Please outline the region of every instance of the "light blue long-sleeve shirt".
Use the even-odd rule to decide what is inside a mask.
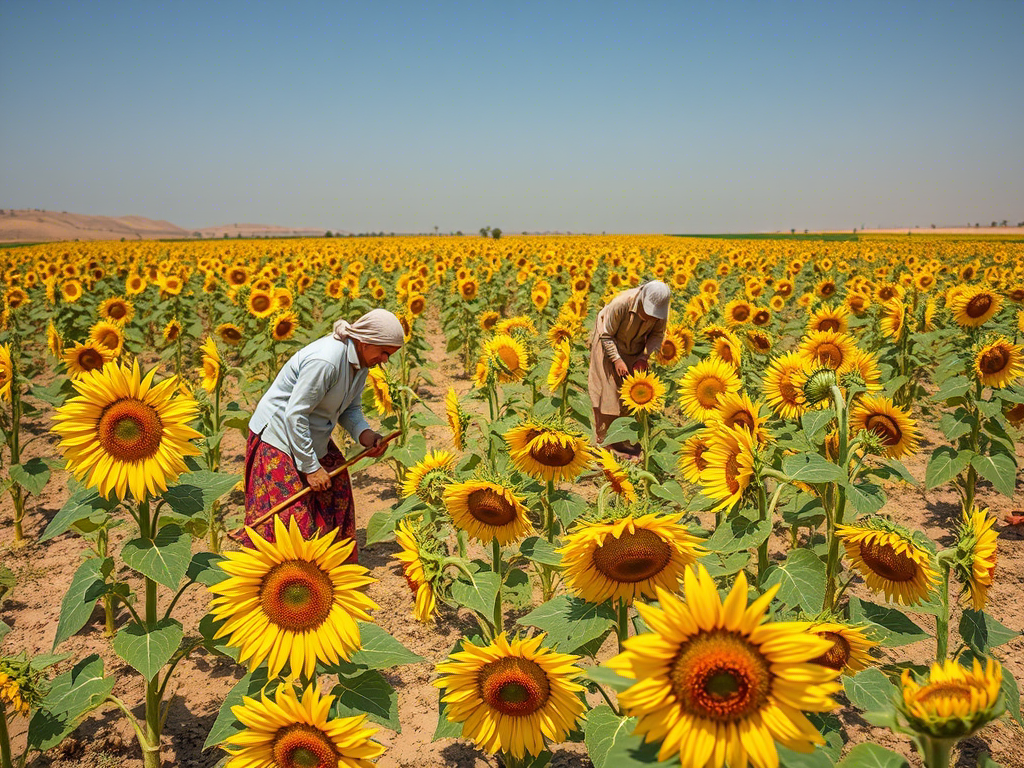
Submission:
[[[311,343],[294,354],[279,372],[271,387],[260,400],[250,420],[250,429],[261,436],[262,440],[291,455],[299,471],[308,474],[320,468],[319,458],[326,455],[334,424],[339,422],[358,442],[359,435],[370,427],[362,412],[361,398],[369,368],[361,367],[353,340],[341,341],[330,335]]]

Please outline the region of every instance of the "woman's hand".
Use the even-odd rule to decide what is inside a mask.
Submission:
[[[621,358],[616,360],[614,364],[616,374],[620,377],[625,377],[629,374],[629,370],[627,366]]]
[[[328,490],[331,486],[331,479],[329,473],[322,466],[312,473],[306,475],[306,479],[310,487],[315,491],[320,492]]]
[[[633,372],[643,371],[647,371],[649,367],[648,362],[648,358],[645,356],[641,356],[634,362],[633,367]]]
[[[383,442],[383,438],[380,434],[370,430],[364,430],[359,437],[360,444],[369,449],[366,455],[372,457],[380,457],[386,450],[387,444]]]

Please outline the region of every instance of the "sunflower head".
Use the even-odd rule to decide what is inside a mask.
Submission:
[[[994,292],[983,287],[965,288],[946,304],[952,312],[954,321],[963,328],[976,328],[981,326],[994,316],[1002,307],[1002,298]]]
[[[909,606],[928,601],[938,578],[931,552],[915,540],[908,531],[882,518],[866,518],[852,526],[838,525],[836,531],[854,568],[859,571],[872,591],[885,593],[886,598]]]
[[[182,331],[182,327],[177,318],[172,318],[165,326],[163,330],[163,337],[167,343],[174,343],[180,339]]]
[[[666,389],[665,385],[657,375],[649,371],[638,371],[625,377],[620,388],[620,398],[622,402],[633,414],[658,412],[663,408]]]
[[[7,343],[0,345],[0,398],[10,401],[11,397],[11,392],[14,376],[13,364],[10,351],[10,347]]]
[[[436,587],[441,573],[439,565],[438,539],[436,531],[428,529],[418,521],[405,518],[399,522],[396,532],[396,540],[401,550],[395,555],[401,565],[403,575],[413,595],[415,616],[417,620],[429,624],[436,610]]]
[[[568,377],[571,359],[571,348],[568,341],[563,340],[554,345],[554,352],[551,364],[547,378],[547,387],[553,394],[558,392]]]
[[[637,502],[637,494],[628,473],[618,462],[610,451],[598,445],[594,452],[594,458],[603,472],[606,481],[614,492],[628,502]]]
[[[982,385],[997,388],[1003,388],[1015,382],[1024,372],[1024,348],[1011,342],[1004,338],[1000,338],[995,341],[981,348],[975,356],[974,365],[975,374]]]
[[[522,381],[528,372],[529,364],[527,349],[518,339],[505,333],[499,333],[485,343],[483,353],[489,368],[496,371],[498,380],[502,382],[513,382]]]
[[[230,346],[237,346],[243,339],[242,329],[238,326],[232,323],[221,323],[215,330],[216,335],[226,344]]]
[[[117,324],[123,326],[131,320],[134,315],[134,305],[126,299],[118,297],[105,299],[100,305],[99,310],[100,317],[104,319]]]
[[[367,377],[370,386],[375,409],[379,415],[384,416],[393,415],[396,411],[394,393],[396,387],[390,375],[385,368],[378,366],[369,369]]]
[[[878,395],[864,394],[857,400],[850,413],[850,429],[855,433],[861,430],[872,433],[881,446],[881,453],[890,458],[898,458],[911,454],[917,450],[919,434],[916,424],[907,411],[895,405],[890,398]]]
[[[538,480],[558,482],[574,480],[591,465],[591,448],[588,440],[576,430],[563,424],[551,424],[537,420],[530,420],[512,429],[504,435],[514,466]]]
[[[954,570],[958,579],[964,587],[964,595],[969,595],[971,606],[975,611],[982,611],[986,603],[988,590],[992,584],[997,561],[997,534],[993,527],[996,519],[990,516],[987,509],[974,508],[964,511],[963,520],[959,529]]]
[[[834,369],[825,367],[814,370],[804,377],[802,385],[802,393],[804,401],[811,407],[824,407],[831,403],[833,396],[832,387],[839,383]]]
[[[848,674],[853,674],[872,665],[874,661],[870,651],[878,646],[867,627],[849,624],[837,619],[825,621],[816,621],[808,624],[807,631],[830,642],[832,647],[810,662]]]
[[[692,418],[704,421],[714,416],[721,396],[725,393],[739,391],[741,384],[735,369],[722,359],[712,356],[688,368],[680,383],[681,403],[684,412]]]
[[[298,325],[298,317],[296,313],[292,311],[283,311],[274,317],[270,324],[271,336],[276,341],[285,341],[291,339]]]
[[[764,374],[763,381],[763,394],[770,407],[778,416],[788,419],[797,419],[806,410],[806,400],[801,386],[804,373],[803,363],[798,353],[791,352],[772,360]]]
[[[501,545],[522,539],[532,531],[532,525],[521,494],[515,486],[503,478],[478,478],[464,482],[452,483],[443,490],[443,502],[455,526],[483,544],[489,544],[495,537]]]
[[[430,450],[423,459],[407,470],[402,488],[402,496],[406,498],[416,495],[425,503],[437,505],[441,502],[445,487],[451,483],[454,478],[455,455],[445,450]]]
[[[63,359],[67,367],[69,376],[76,379],[92,371],[98,371],[115,358],[112,350],[93,341],[83,343],[76,342],[72,348],[66,348],[63,352]]]
[[[460,402],[454,387],[449,387],[445,397],[445,410],[448,426],[452,436],[454,447],[461,452],[465,447],[465,433],[469,423],[469,415],[462,410]]]
[[[206,392],[214,393],[221,379],[221,358],[215,342],[212,336],[208,336],[201,346],[202,358],[202,386]]]
[[[918,682],[909,669],[904,670],[901,680],[901,690],[898,706],[912,728],[919,733],[933,738],[956,739],[967,737],[1002,714],[1002,669],[997,661],[990,659],[983,663],[978,659],[973,659],[971,668],[965,668],[954,660],[933,663],[926,679]]]

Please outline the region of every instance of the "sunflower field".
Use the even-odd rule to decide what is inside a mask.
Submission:
[[[49,244],[1,250],[0,405],[3,559],[0,569],[0,766],[117,764],[289,768],[385,765],[460,765],[730,768],[1024,766],[1020,682],[1024,678],[1021,435],[1024,419],[1024,242],[991,237],[873,236],[845,239],[508,236]],[[362,408],[380,433],[400,433],[382,458],[353,466],[359,536],[353,541],[329,530],[306,540],[292,521],[242,547],[244,448],[250,414],[284,362],[301,347],[376,306],[395,312],[405,329],[406,346],[368,377]],[[587,380],[596,315],[613,297],[650,279],[669,285],[672,307],[660,348],[620,380],[621,413],[598,445]],[[350,455],[359,449],[339,430],[334,439]]]

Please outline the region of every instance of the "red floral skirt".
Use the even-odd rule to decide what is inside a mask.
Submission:
[[[247,525],[265,515],[273,508],[308,485],[303,474],[298,471],[290,455],[261,440],[260,436],[250,431],[246,449],[245,474],[245,520]],[[349,474],[347,470],[333,477],[330,489],[319,492],[312,492],[282,510],[277,516],[286,524],[294,518],[305,540],[316,534],[339,528],[339,539],[350,538],[355,540],[356,531],[353,493]],[[329,471],[343,463],[345,457],[331,440],[326,457],[320,458],[321,467]],[[258,534],[272,543],[275,539],[273,519],[255,529]],[[240,538],[244,546],[253,547],[247,532]],[[356,564],[358,552],[354,549],[347,562]]]

